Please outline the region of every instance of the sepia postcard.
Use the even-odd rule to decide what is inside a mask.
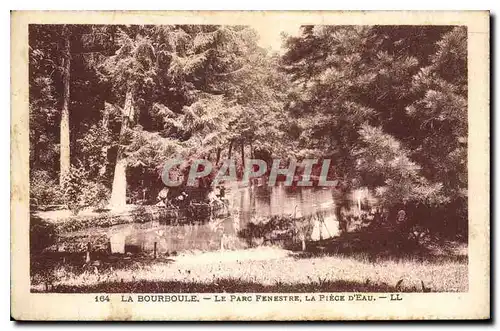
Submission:
[[[19,321],[232,321],[453,320],[490,318],[489,31],[489,11],[338,11],[192,11],[12,11],[11,20],[11,317]]]

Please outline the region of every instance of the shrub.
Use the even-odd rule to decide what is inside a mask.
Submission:
[[[90,181],[86,180],[88,181],[84,181],[83,186],[81,192],[81,196],[80,198],[81,204],[88,206],[92,206],[100,209],[105,207],[109,199],[110,194],[110,190],[103,184],[99,182],[94,181]]]
[[[145,223],[154,221],[155,217],[152,211],[144,206],[139,206],[137,207],[131,211],[131,215],[135,222]]]
[[[305,240],[311,229],[311,217],[304,218],[295,218],[291,216],[284,216],[280,215],[253,222],[249,222],[246,227],[239,231],[238,236],[246,241],[251,247],[256,240],[257,239],[263,239],[272,242],[282,242],[288,244],[298,242],[299,240]]]
[[[93,206],[99,208],[103,208],[106,204],[110,195],[109,189],[106,186],[99,182],[88,179],[88,174],[82,166],[77,166],[79,167],[72,166],[68,177],[66,180],[66,186],[64,192],[64,200],[68,206],[68,207],[74,214],[78,214],[80,210],[87,206]]]
[[[30,195],[31,203],[37,205],[44,205],[59,204],[63,203],[63,196],[61,193],[59,185],[56,179],[50,176],[48,172],[44,170],[34,170],[31,175],[30,182]]]
[[[32,216],[30,220],[30,253],[38,252],[56,243],[57,237],[57,233],[56,229],[54,225],[41,219],[40,217]]]

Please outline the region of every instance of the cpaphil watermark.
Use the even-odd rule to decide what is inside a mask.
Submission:
[[[281,167],[282,159],[273,159],[270,168],[266,161],[258,159],[246,159],[241,173],[237,173],[237,169],[235,160],[229,159],[223,161],[215,167],[209,160],[203,159],[194,159],[190,165],[186,181],[185,175],[180,175],[173,180],[171,174],[172,169],[182,166],[187,161],[180,159],[170,159],[165,164],[163,169],[162,178],[163,183],[169,187],[176,187],[184,184],[187,186],[197,186],[199,180],[210,177],[212,186],[216,186],[224,182],[232,182],[240,180],[241,184],[248,184],[253,178],[266,178],[268,186],[275,186],[279,178],[283,181],[285,186],[292,186],[309,187],[313,186],[334,187],[338,185],[339,181],[335,179],[329,180],[329,174],[331,166],[331,159],[323,159],[320,167],[320,161],[317,159],[306,159],[299,163],[294,160],[289,160],[285,167]]]

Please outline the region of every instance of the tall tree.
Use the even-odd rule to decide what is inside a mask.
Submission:
[[[295,122],[290,133],[296,138],[294,145],[299,156],[321,156],[333,159],[336,173],[343,183],[336,192],[336,212],[343,230],[347,227],[341,216],[340,209],[348,207],[349,193],[355,187],[366,186],[375,189],[384,204],[390,208],[406,203],[428,203],[443,204],[441,179],[428,177],[415,157],[414,144],[419,136],[420,118],[411,118],[406,110],[420,95],[414,88],[414,75],[418,74],[420,69],[431,62],[430,57],[438,48],[436,42],[451,28],[447,27],[432,29],[415,26],[404,27],[376,26],[307,26],[302,28],[302,35],[290,38],[286,41],[287,50],[282,59],[285,71],[291,75],[294,87],[289,97],[288,110]],[[424,153],[424,158],[430,157]]]
[[[115,208],[122,207],[126,204],[126,192],[127,184],[126,177],[127,161],[124,155],[124,147],[120,145],[118,148],[112,184],[112,191],[109,205]],[[122,122],[120,132],[119,143],[121,144],[127,132],[130,128],[130,124],[133,123],[134,118],[133,95],[133,89],[130,85],[127,89],[122,115]]]
[[[58,182],[65,185],[71,177],[71,167],[77,164],[82,164],[86,167],[95,162],[95,156],[90,152],[90,147],[78,141],[86,139],[82,129],[95,125],[99,115],[98,109],[102,109],[104,103],[102,99],[104,92],[96,74],[97,64],[110,49],[106,34],[101,33],[104,27],[89,25],[31,25],[29,33],[30,43],[30,173],[36,177],[43,177],[47,183]],[[52,203],[64,203],[60,189],[58,191],[59,198],[53,199]]]
[[[442,191],[445,201],[437,213],[433,212],[433,218],[439,218],[441,228],[466,235],[468,227],[467,170],[467,143],[468,131],[467,96],[467,31],[465,27],[457,27],[444,35],[437,43],[437,51],[431,56],[429,65],[421,69],[419,73],[413,77],[412,90],[419,97],[406,110],[411,119],[420,123],[418,133],[411,142],[413,150],[412,157],[421,165],[424,176],[434,182],[442,183]]]
[[[63,102],[61,114],[60,129],[60,185],[65,187],[65,183],[68,179],[71,165],[70,156],[70,109],[69,111],[70,103],[70,79],[71,57],[71,51],[70,41],[71,31],[69,27],[65,25],[62,29],[62,35],[64,42],[64,52],[62,60],[63,94]]]
[[[116,155],[116,160],[114,169],[110,202],[109,203],[112,208],[122,208],[126,203],[126,197],[127,181],[126,177],[127,167],[127,162],[125,148],[128,132],[134,123],[136,115],[134,104],[136,89],[137,85],[149,78],[153,73],[153,50],[148,38],[143,36],[139,33],[132,32],[132,37],[123,29],[118,29],[116,33],[115,39],[119,48],[114,55],[110,56],[103,64],[104,73],[109,76],[116,90],[125,94],[123,107],[121,109],[121,126],[118,141],[118,149]]]
[[[125,100],[122,117],[118,151],[112,190],[112,205],[121,206],[125,204],[126,168],[138,165],[147,168],[148,173],[157,171],[166,158],[176,157],[221,157],[222,150],[234,141],[247,146],[255,139],[246,134],[256,130],[259,116],[266,113],[266,107],[278,108],[272,91],[266,91],[267,95],[259,96],[266,88],[265,70],[271,66],[264,51],[257,46],[255,31],[246,27],[198,26],[140,26],[120,27],[115,36],[118,47],[117,51],[104,62],[102,69],[105,79],[110,82],[116,95],[123,95]],[[259,63],[269,63],[261,70],[257,70]],[[165,147],[157,149],[159,142]]]

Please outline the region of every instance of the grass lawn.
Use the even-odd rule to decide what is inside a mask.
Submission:
[[[337,255],[321,254],[304,254],[273,247],[261,247],[252,249],[229,251],[205,252],[191,252],[175,256],[159,257],[154,261],[151,256],[119,258],[114,261],[103,261],[82,267],[59,265],[48,278],[32,277],[32,291],[67,292],[163,292],[167,293],[206,292],[393,292],[397,291],[410,292],[459,292],[468,290],[468,267],[466,249],[454,255],[442,255],[423,258],[415,256],[410,256],[399,258],[378,258],[374,259],[362,254]]]

